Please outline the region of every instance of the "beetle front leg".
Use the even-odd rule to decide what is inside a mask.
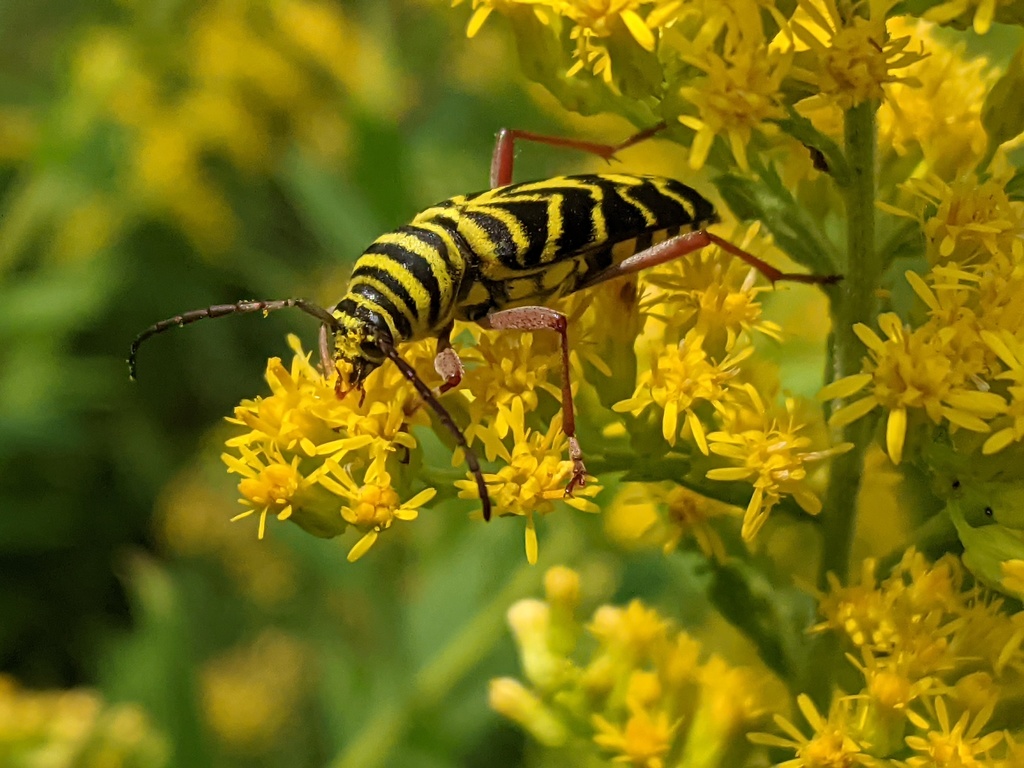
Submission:
[[[527,306],[494,312],[478,321],[481,326],[496,330],[519,330],[523,331],[552,330],[558,332],[561,338],[562,362],[562,384],[563,430],[569,442],[569,456],[573,464],[573,474],[565,490],[566,496],[571,496],[575,488],[584,486],[586,482],[586,470],[583,460],[583,455],[576,434],[574,407],[570,381],[570,369],[569,346],[567,334],[568,320],[564,314],[550,308],[539,306]]]
[[[321,324],[318,338],[318,344],[321,368],[325,378],[330,378],[334,368],[333,356],[330,347],[330,341],[329,334],[330,330],[326,324]]]

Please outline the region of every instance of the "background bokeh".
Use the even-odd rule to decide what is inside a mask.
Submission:
[[[185,309],[249,298],[305,296],[324,303],[338,299],[351,262],[372,239],[436,200],[485,186],[493,135],[501,125],[568,131],[517,75],[508,37],[495,25],[471,42],[463,37],[468,11],[425,2],[266,0],[35,1],[0,4],[0,673],[0,699],[16,690],[94,689],[102,704],[46,699],[39,707],[97,727],[96,707],[134,701],[133,716],[109,719],[112,736],[154,748],[125,749],[139,765],[516,765],[523,738],[486,708],[486,679],[516,667],[503,613],[514,598],[536,593],[545,564],[589,552],[580,564],[596,597],[643,593],[653,600],[671,567],[676,592],[700,558],[613,560],[598,547],[599,520],[566,515],[545,532],[540,566],[525,566],[520,526],[470,524],[467,503],[433,509],[412,536],[396,535],[357,565],[344,563],[348,543],[318,541],[282,525],[260,543],[250,522],[229,524],[237,508],[233,482],[218,460],[222,419],[240,399],[262,392],[265,358],[288,353],[285,334],[294,330],[312,345],[316,327],[301,314],[222,319],[153,339],[140,353],[138,383],[130,383],[124,361],[130,340],[144,326]],[[579,160],[542,148],[523,153],[516,170],[522,179],[571,170]],[[629,131],[624,123],[608,123],[612,140]]]

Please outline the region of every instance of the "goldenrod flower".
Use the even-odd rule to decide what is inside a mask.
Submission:
[[[799,0],[799,15],[791,21],[792,32],[814,55],[817,66],[814,71],[793,69],[793,76],[814,85],[818,92],[810,100],[827,104],[831,103],[845,109],[870,100],[879,100],[884,96],[883,85],[906,80],[906,73],[897,73],[924,58],[923,54],[909,51],[910,36],[892,38],[887,29],[885,16],[895,4],[895,0],[869,0],[867,16],[840,10],[835,0]]]
[[[678,121],[697,132],[690,148],[690,166],[695,170],[704,166],[716,135],[724,136],[738,166],[743,170],[748,170],[747,149],[755,129],[771,134],[776,133],[776,127],[768,121],[784,117],[781,88],[792,62],[792,53],[769,49],[763,35],[755,38],[737,35],[726,39],[724,50],[720,53],[710,49],[700,50],[681,58],[705,73],[680,89],[681,96],[697,108],[697,116],[681,114]]]
[[[673,447],[679,435],[688,431],[703,454],[708,455],[708,446],[704,427],[695,409],[704,404],[720,407],[726,395],[727,383],[738,374],[738,364],[753,354],[753,347],[747,347],[730,354],[717,363],[708,356],[698,338],[691,332],[682,342],[665,348],[653,362],[651,369],[640,374],[634,396],[613,406],[613,410],[638,415],[652,405],[656,405],[663,411],[662,424],[663,438]],[[681,425],[680,416],[685,418]]]
[[[233,517],[232,522],[259,513],[258,538],[262,539],[265,533],[267,515],[273,514],[281,521],[289,520],[298,505],[303,503],[303,495],[308,495],[308,490],[315,486],[315,477],[305,478],[299,470],[299,457],[294,457],[287,463],[281,454],[272,450],[263,456],[241,445],[239,458],[226,453],[221,455],[230,472],[242,475],[238,488],[243,497],[238,500],[249,509]],[[334,534],[341,531],[340,523]]]
[[[680,485],[641,483],[629,483],[621,485],[619,491],[604,513],[608,535],[626,545],[635,546],[646,541],[658,545],[667,553],[674,551],[682,541],[692,538],[705,557],[724,563],[727,556],[724,544],[713,523],[716,518],[737,516],[742,513],[736,507],[715,501]]]
[[[307,531],[321,537],[334,537],[352,525],[365,534],[349,553],[350,561],[359,558],[396,519],[414,520],[417,508],[435,494],[431,488],[400,504],[384,462],[397,451],[414,449],[417,443],[407,429],[411,424],[428,422],[416,391],[394,366],[381,366],[366,379],[364,392],[338,398],[333,383],[311,364],[295,337],[288,338],[296,354],[288,370],[277,357],[269,360],[266,375],[272,394],[241,403],[228,421],[249,430],[225,441],[230,451],[221,456],[231,472],[244,476],[239,485],[241,502],[250,508],[233,519],[259,514],[258,537],[264,537],[267,515],[274,515],[280,520],[293,520]]]
[[[347,470],[336,462],[330,461],[324,465],[325,471],[318,475],[317,482],[347,503],[341,506],[340,515],[346,522],[364,533],[347,555],[348,562],[353,562],[362,557],[377,540],[381,532],[388,529],[397,520],[411,521],[418,517],[418,508],[434,497],[436,489],[426,488],[407,501],[400,502],[398,494],[392,487],[391,478],[384,465],[384,454],[379,454],[373,460],[366,472],[361,483],[353,479]]]
[[[1014,337],[1010,330],[1004,330],[1000,336],[988,330],[981,330],[981,338],[1006,366],[1007,370],[998,374],[993,378],[1010,382],[1006,390],[1010,398],[1005,416],[1009,421],[1008,425],[997,430],[987,439],[982,448],[982,454],[997,453],[1012,443],[1024,439],[1024,342]]]
[[[848,398],[868,388],[869,394],[834,411],[829,422],[836,429],[863,417],[879,406],[887,409],[886,447],[891,460],[900,464],[911,410],[922,410],[934,424],[945,420],[954,428],[958,427],[977,432],[988,432],[990,428],[986,421],[1005,411],[1006,405],[1000,396],[968,385],[969,376],[959,368],[962,364],[945,343],[946,334],[929,327],[912,330],[905,328],[894,313],[879,316],[879,326],[888,338],[884,342],[867,325],[854,325],[855,332],[868,349],[870,357],[865,362],[865,372],[846,377],[824,387],[819,394],[820,399]]]
[[[832,766],[851,767],[857,765],[872,765],[874,761],[870,752],[870,745],[860,740],[856,733],[855,720],[848,701],[835,700],[827,718],[821,715],[808,696],[802,694],[797,697],[797,703],[812,732],[812,736],[806,736],[791,721],[777,714],[774,719],[777,726],[790,737],[785,738],[765,733],[752,733],[747,736],[753,743],[784,748],[795,751],[796,757],[778,764],[776,768],[828,768]]]
[[[570,77],[587,67],[607,84],[612,85],[612,64],[608,47],[604,41],[617,34],[633,41],[645,51],[654,51],[657,40],[654,30],[672,19],[682,4],[679,0],[584,0],[563,0],[556,5],[559,13],[568,18],[574,25],[570,32],[570,39],[576,41],[575,55],[576,62],[567,73]],[[646,18],[639,11],[652,5],[656,6],[648,12]]]
[[[629,716],[624,725],[620,727],[613,724],[600,715],[596,714],[592,716],[596,732],[593,738],[594,742],[603,749],[614,754],[612,763],[622,763],[641,768],[663,768],[664,764],[663,758],[670,748],[676,731],[680,725],[679,721],[671,722],[668,715],[664,712],[652,713],[641,707],[631,707]]]
[[[938,729],[929,729],[929,722],[920,717],[913,718],[916,725],[927,732],[925,736],[908,736],[905,743],[918,754],[909,758],[906,764],[912,768],[930,768],[934,766],[956,768],[981,768],[986,765],[991,765],[989,752],[1003,740],[1002,732],[984,734],[980,733],[991,717],[994,707],[990,704],[971,718],[971,712],[965,710],[955,723],[951,724],[944,698],[940,696],[935,699],[935,719]]]
[[[919,201],[917,213],[879,202],[879,207],[893,214],[919,220],[927,238],[929,259],[934,264],[952,260],[962,265],[969,264],[975,259],[1004,254],[1018,260],[1024,257],[1024,203],[1010,199],[1004,188],[1005,182],[992,178],[982,181],[973,174],[966,174],[949,183],[934,176],[910,180],[903,185],[904,189]]]
[[[812,439],[800,434],[805,426],[795,422],[792,415],[785,424],[769,416],[757,397],[754,410],[742,409],[760,422],[759,426],[747,429],[718,431],[708,435],[710,453],[735,461],[739,466],[710,469],[706,475],[710,480],[751,482],[754,490],[744,515],[742,537],[748,541],[754,538],[775,506],[786,496],[792,496],[802,509],[813,516],[821,511],[821,501],[809,484],[807,466],[850,449],[849,443],[811,452]],[[731,416],[736,422],[744,418],[741,413]]]
[[[584,487],[575,489],[573,496],[566,496],[565,490],[573,472],[573,462],[566,458],[567,440],[562,429],[560,415],[553,418],[545,434],[526,427],[522,400],[513,400],[510,412],[509,427],[512,438],[511,451],[502,443],[496,443],[499,457],[505,463],[498,472],[484,475],[495,510],[499,516],[518,515],[526,518],[526,556],[531,565],[537,561],[538,549],[535,515],[545,516],[556,510],[556,500],[581,511],[594,512],[600,510],[589,498],[599,493],[601,487],[589,479]],[[460,489],[459,498],[478,498],[477,484],[470,480],[460,480],[456,484]]]
[[[744,742],[735,736],[761,717],[767,703],[778,699],[782,686],[763,669],[733,666],[717,655],[701,664],[702,645],[638,599],[625,606],[600,605],[586,627],[597,643],[575,643],[581,624],[564,605],[558,606],[553,582],[569,588],[571,604],[575,606],[579,580],[569,569],[558,568],[553,579],[549,571],[547,601],[523,600],[508,614],[530,688],[508,678],[492,681],[491,700],[496,710],[517,722],[543,745],[572,747],[578,762],[652,767],[688,763],[712,755],[726,754],[744,764]]]
[[[904,73],[908,81],[888,84],[886,98],[878,110],[879,148],[884,153],[889,146],[899,156],[910,155],[917,146],[930,170],[940,178],[950,178],[965,172],[981,160],[987,148],[988,137],[981,122],[981,113],[985,95],[997,78],[998,73],[985,57],[970,58],[963,43],[952,46],[933,33],[933,24],[896,17],[888,21],[890,35],[910,35],[912,47],[921,46],[927,54],[926,58],[907,67]]]
[[[665,337],[684,336],[692,330],[692,340],[702,342],[704,349],[731,352],[741,338],[756,332],[778,341],[782,340],[782,328],[776,323],[765,318],[760,298],[770,288],[757,284],[757,271],[716,248],[708,248],[684,259],[680,259],[653,270],[645,278],[646,284],[657,289],[648,291],[641,305],[645,315],[665,323]],[[756,243],[755,252],[761,253],[767,245],[758,222],[747,227],[737,228],[730,239],[747,251]],[[772,247],[765,259],[782,258],[782,252]]]
[[[561,375],[560,341],[557,334],[549,332],[519,333],[504,331],[486,331],[476,328],[471,331],[476,337],[476,345],[457,348],[466,368],[462,383],[451,396],[465,401],[469,416],[469,425],[465,431],[467,439],[481,441],[488,459],[493,460],[502,450],[501,443],[507,436],[512,426],[514,408],[518,407],[525,415],[538,409],[541,393],[546,392],[558,403],[561,399],[561,387],[550,380]]]

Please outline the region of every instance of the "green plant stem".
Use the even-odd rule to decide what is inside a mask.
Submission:
[[[873,324],[877,311],[875,294],[883,268],[883,262],[875,246],[875,116],[877,103],[867,101],[848,110],[845,115],[845,150],[851,173],[851,183],[844,191],[847,222],[847,256],[843,283],[832,295],[832,333],[831,364],[826,377],[831,381],[859,372],[865,349],[852,328],[857,323]],[[819,586],[825,587],[827,572],[846,580],[856,516],[856,506],[866,449],[873,429],[872,419],[863,418],[842,429],[837,440],[852,443],[853,449],[833,460],[822,517],[823,549],[819,572]]]
[[[484,606],[463,629],[455,633],[448,644],[437,652],[434,658],[416,673],[405,697],[379,709],[366,721],[361,731],[331,763],[332,768],[371,768],[393,764],[392,754],[407,730],[419,715],[439,705],[454,686],[493,649],[500,636],[506,631],[505,619],[509,606],[517,600],[536,593],[549,566],[557,562],[571,560],[580,548],[579,537],[573,535],[568,526],[563,526],[543,542],[539,562],[532,566],[524,564],[512,575],[498,594]]]

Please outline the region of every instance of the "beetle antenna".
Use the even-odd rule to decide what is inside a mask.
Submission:
[[[274,311],[287,308],[294,307],[318,319],[324,324],[338,330],[342,329],[339,322],[327,309],[301,298],[263,301],[243,301],[232,304],[216,305],[183,313],[156,323],[139,334],[132,342],[128,359],[129,375],[132,380],[136,380],[136,358],[140,345],[150,337],[176,327],[184,326],[204,319],[222,317],[227,315]]]
[[[411,382],[422,398],[435,412],[440,420],[451,433],[460,447],[464,450],[466,462],[475,478],[483,509],[484,520],[489,521],[492,509],[489,493],[476,454],[469,445],[462,430],[458,427],[450,415],[431,390],[422,380],[412,366],[400,356],[391,340],[377,336],[376,342],[384,354],[395,364],[405,377]]]

